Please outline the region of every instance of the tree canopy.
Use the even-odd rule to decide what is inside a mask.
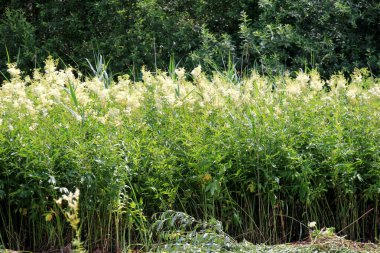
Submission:
[[[207,70],[226,69],[226,63],[230,55],[235,67],[242,71],[256,66],[266,73],[280,72],[286,69],[291,71],[308,68],[316,68],[325,76],[340,71],[350,72],[356,67],[366,67],[377,75],[380,68],[380,3],[376,0],[325,1],[313,0],[164,0],[65,0],[31,1],[11,0],[0,3],[0,46],[0,68],[4,70],[9,56],[9,61],[18,63],[24,70],[39,67],[47,56],[59,57],[63,63],[84,68],[86,63],[85,59],[94,60],[94,54],[101,53],[109,62],[109,66],[113,73],[134,71],[144,65],[153,70],[157,68],[166,69],[173,54],[180,65],[189,69],[201,63]]]

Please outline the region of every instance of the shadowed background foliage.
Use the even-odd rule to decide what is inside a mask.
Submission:
[[[114,0],[107,1],[71,0],[51,1],[11,0],[0,2],[0,68],[4,73],[8,54],[12,62],[17,61],[22,69],[39,68],[48,55],[61,58],[64,63],[87,70],[85,58],[93,60],[95,52],[106,56],[110,68],[114,73],[127,72],[134,74],[144,65],[153,71],[157,68],[165,69],[169,63],[170,55],[174,54],[179,65],[191,68],[201,63],[205,70],[225,69],[229,55],[239,70],[244,73],[249,67],[255,67],[268,74],[277,74],[285,69],[294,70],[317,67],[324,77],[339,71],[350,72],[356,67],[367,67],[375,74],[379,73],[380,3],[375,0],[366,1],[360,0],[343,1],[289,0],[170,0],[136,0],[132,1]]]

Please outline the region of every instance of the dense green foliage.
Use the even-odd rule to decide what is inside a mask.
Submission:
[[[153,71],[157,68],[166,69],[170,55],[174,54],[177,61],[181,60],[181,65],[190,69],[200,63],[207,69],[213,70],[226,68],[229,54],[240,73],[248,67],[257,67],[267,73],[280,72],[284,69],[296,70],[308,68],[317,68],[326,77],[340,70],[350,72],[356,67],[367,67],[375,74],[379,73],[380,65],[380,3],[376,0],[327,1],[311,0],[286,1],[280,0],[173,0],[169,1],[155,0],[124,1],[120,0],[105,1],[101,0],[91,1],[75,0],[49,1],[11,0],[0,3],[0,31],[3,36],[0,39],[0,67],[4,73],[7,48],[12,61],[18,60],[23,69],[38,67],[49,54],[63,59],[66,64],[83,67],[86,58],[93,59],[93,52],[101,53],[111,60],[110,66],[114,73],[130,71],[135,77],[143,64]]]
[[[32,77],[22,77],[16,65],[9,65],[8,73],[13,77],[0,88],[0,218],[0,241],[7,247],[15,249],[47,250],[67,245],[76,234],[81,235],[85,246],[92,252],[98,245],[106,251],[134,247],[148,249],[161,238],[152,231],[152,215],[158,212],[172,210],[181,211],[205,221],[212,221],[218,233],[219,226],[215,219],[220,221],[225,231],[240,240],[244,238],[253,242],[286,242],[305,238],[309,233],[307,222],[316,221],[319,227],[335,227],[339,235],[346,234],[349,238],[365,241],[379,239],[380,159],[380,83],[365,70],[355,70],[349,83],[342,75],[334,75],[325,83],[316,71],[298,73],[296,79],[288,76],[265,77],[253,72],[248,78],[238,81],[229,79],[228,74],[215,74],[211,80],[206,78],[199,67],[193,70],[191,76],[179,69],[157,75],[143,70],[143,82],[133,82],[126,76],[120,76],[117,83],[98,78],[75,77],[70,69],[57,71],[53,60],[48,58],[43,72],[36,70]],[[61,212],[67,208],[56,202],[64,193],[71,201],[76,188],[80,188],[79,203],[69,204],[75,215],[66,218],[73,225],[68,225]]]

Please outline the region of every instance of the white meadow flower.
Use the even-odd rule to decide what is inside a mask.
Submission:
[[[56,204],[58,204],[60,207],[62,204],[62,198],[57,199],[59,200],[55,200]]]
[[[133,94],[128,97],[125,104],[127,108],[129,108],[131,110],[139,108],[141,106],[140,99],[142,96],[143,95],[138,92]]]
[[[7,64],[8,69],[7,70],[9,74],[10,74],[12,78],[15,78],[20,76],[21,72],[17,67],[16,63],[9,63],[11,64]]]
[[[43,117],[47,117],[48,115],[48,110],[45,108],[44,108],[41,110]]]
[[[298,81],[302,86],[306,86],[310,79],[309,75],[308,75],[305,73],[301,71],[302,72],[298,72],[296,79],[296,81]]]
[[[34,94],[34,95],[39,96],[45,93],[46,92],[46,88],[43,86],[39,84],[39,85],[34,86],[32,89],[32,90]]]
[[[97,95],[99,95],[99,99],[103,102],[105,102],[109,100],[109,91],[108,89],[104,89],[102,90],[101,90],[99,94]]]
[[[30,125],[29,128],[30,131],[34,131],[37,127],[39,124],[38,123],[34,123]]]
[[[38,81],[42,79],[42,76],[39,69],[34,69],[33,74],[33,79],[36,81]]]
[[[106,124],[107,120],[107,118],[103,116],[101,117],[97,117],[98,121],[102,124]]]
[[[311,90],[317,91],[321,91],[323,89],[324,83],[321,79],[319,74],[316,70],[312,70],[310,74],[310,86]]]
[[[355,99],[359,93],[359,89],[358,87],[354,85],[350,85],[348,89],[346,94],[348,98],[353,99]]]
[[[14,100],[13,105],[14,108],[18,109],[20,106],[19,101],[18,100]]]
[[[346,83],[347,83],[345,78],[343,77],[342,77],[337,80],[337,84],[336,88],[338,89],[342,89],[346,88]]]
[[[274,112],[277,116],[282,114],[283,113],[282,110],[279,105],[276,105],[274,108]]]
[[[30,76],[28,74],[24,79],[27,84],[28,82],[28,84],[32,82],[30,81],[32,81]]]
[[[184,68],[178,68],[180,69],[175,69],[175,72],[179,80],[182,80],[184,77],[186,72]]]
[[[76,209],[77,207],[77,201],[76,200],[72,200],[72,201],[68,203],[68,207],[72,209]]]
[[[126,116],[131,116],[132,114],[131,108],[128,108],[128,107],[124,109],[123,112]]]
[[[125,74],[121,76],[118,76],[118,86],[123,86],[127,86],[131,83],[130,76],[127,74]],[[113,86],[113,87],[117,87],[117,86]]]
[[[379,97],[380,99],[380,86],[376,86],[378,87],[374,87],[368,90],[368,94],[369,93],[374,96],[377,97]]]
[[[85,106],[86,105],[90,102],[90,98],[86,93],[82,92],[77,92],[77,99],[79,102],[81,104]]]
[[[352,74],[351,75],[352,83],[361,83],[364,77],[365,79],[369,74],[369,72],[367,68],[363,68],[361,69],[355,68]]]
[[[346,88],[347,81],[346,80],[342,73],[338,73],[340,74],[333,75],[327,82],[329,86],[330,86],[334,93],[337,93]]]
[[[297,83],[291,83],[286,86],[286,91],[289,95],[294,96],[299,96],[301,93],[301,88],[299,84]]]
[[[116,103],[118,103],[120,105],[125,105],[128,95],[128,92],[126,91],[118,91],[120,92],[115,92],[113,96]]]
[[[57,63],[57,61],[55,61],[50,55],[45,61],[45,65],[44,69],[47,74],[55,72]]]
[[[78,200],[80,195],[80,190],[77,188],[76,187],[74,194],[75,199]]]
[[[194,78],[197,78],[201,75],[202,69],[200,65],[197,66],[197,67],[193,69],[191,73]]]
[[[78,115],[80,114],[75,114],[75,117],[77,121],[82,121],[82,116]]]
[[[153,84],[155,78],[153,76],[150,71],[146,70],[145,65],[142,69],[142,78],[144,82],[145,85],[150,86]]]
[[[110,109],[109,110],[107,116],[107,117],[112,118],[114,118],[120,115],[120,110],[116,108],[112,108]]]
[[[61,95],[60,90],[57,88],[51,88],[49,92],[50,95],[56,99],[60,99]]]

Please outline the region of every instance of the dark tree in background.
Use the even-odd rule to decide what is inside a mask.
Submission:
[[[350,1],[334,1],[304,0],[293,1],[289,0],[281,1],[259,1],[261,12],[258,20],[253,20],[243,34],[254,58],[260,59],[263,64],[274,69],[281,64],[285,67],[293,69],[308,67],[318,68],[323,73],[328,75],[338,71],[351,71],[355,67],[368,67],[374,72],[378,73],[380,56],[380,4],[377,0],[363,1],[354,0]]]
[[[230,56],[237,68],[246,70],[256,66],[266,73],[276,73],[286,70],[296,70],[307,68],[317,68],[326,76],[338,71],[350,72],[356,67],[368,67],[374,74],[378,74],[380,67],[380,3],[376,0],[325,1],[313,0],[173,0],[166,1],[162,0],[59,0],[36,1],[12,0],[0,2],[0,68],[4,73],[8,54],[12,62],[16,61],[23,70],[41,66],[44,59],[49,55],[60,58],[63,63],[79,67],[84,71],[88,70],[85,59],[94,60],[94,54],[100,53],[110,60],[110,68],[114,73],[138,70],[144,65],[153,70],[157,68],[166,69],[172,54],[180,65],[189,69],[200,63],[207,70],[226,69],[226,61]]]

